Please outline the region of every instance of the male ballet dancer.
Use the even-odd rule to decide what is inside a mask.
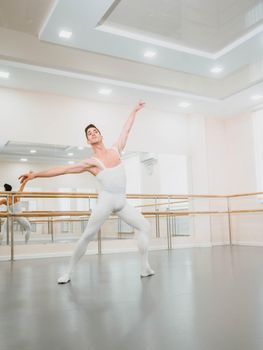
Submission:
[[[139,101],[132,111],[124,126],[119,138],[113,147],[106,149],[104,144],[102,135],[95,125],[89,124],[85,129],[85,135],[94,152],[94,157],[87,159],[76,165],[53,168],[49,170],[40,172],[23,174],[19,178],[22,184],[26,181],[41,177],[52,177],[65,174],[86,172],[87,171],[96,176],[100,183],[101,190],[99,191],[97,204],[90,217],[86,228],[83,234],[77,243],[70,261],[67,272],[57,280],[59,284],[64,284],[70,282],[74,268],[79,260],[85,253],[88,244],[99,230],[102,225],[112,212],[119,216],[124,221],[138,230],[138,246],[141,259],[141,277],[151,276],[155,273],[151,268],[148,261],[148,250],[150,230],[150,225],[140,212],[139,212],[127,202],[125,193],[126,187],[126,178],[123,164],[120,159],[120,154],[126,145],[127,139],[136,116],[137,112],[143,108],[146,103]]]
[[[7,206],[9,211],[14,214],[19,212],[21,211],[20,198],[15,196],[13,202],[12,201],[12,197],[10,196],[9,195],[8,199],[4,198],[0,199],[0,205],[5,205]],[[30,237],[31,231],[31,227],[30,223],[27,218],[20,217],[16,217],[16,221],[20,224],[25,231],[25,242],[27,243]],[[7,232],[7,226],[8,222],[6,218],[2,227],[2,231],[0,234],[0,244],[2,244],[3,239]],[[24,192],[23,191],[25,186],[28,180],[24,180],[17,192],[18,193]],[[12,191],[12,186],[8,184],[4,184],[5,191],[8,192]]]

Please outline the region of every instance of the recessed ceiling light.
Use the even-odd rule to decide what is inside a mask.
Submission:
[[[70,39],[72,35],[72,32],[70,31],[65,30],[61,30],[59,33],[59,37],[65,39]]]
[[[73,156],[75,154],[71,152],[70,153],[69,151],[68,156]]]
[[[263,96],[258,94],[256,94],[250,97],[252,98],[250,99],[254,100],[258,100],[262,98]]]
[[[190,105],[191,107],[191,103],[187,102],[182,102],[178,104],[178,107],[185,108],[189,107]]]
[[[83,146],[79,146],[78,149],[79,150],[84,150],[84,147]]]
[[[27,162],[29,160],[26,158],[21,158],[20,161],[23,162]]]
[[[33,153],[37,153],[37,151],[33,149],[29,151],[31,152],[29,153],[35,154]]]
[[[8,79],[10,75],[10,73],[5,71],[0,71],[0,78],[4,79]]]
[[[98,91],[98,92],[103,95],[110,95],[112,92],[112,90],[108,88],[103,88]]]
[[[144,57],[148,58],[152,58],[156,56],[157,52],[156,54],[156,51],[150,50],[148,50],[144,52]]]
[[[75,162],[73,161],[68,161],[69,166],[70,165],[75,164]]]
[[[224,68],[220,66],[216,66],[212,68],[211,67],[210,72],[213,73],[218,74],[222,72],[224,69]]]

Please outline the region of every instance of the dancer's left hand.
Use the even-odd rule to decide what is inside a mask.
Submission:
[[[145,104],[145,102],[141,100],[140,100],[134,108],[134,111],[137,112],[143,108],[144,108]]]
[[[34,179],[34,175],[33,171],[31,171],[28,173],[20,175],[18,179],[19,179],[21,184],[25,184],[26,183],[30,180]]]

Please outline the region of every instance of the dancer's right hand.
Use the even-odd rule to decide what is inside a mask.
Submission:
[[[30,180],[34,179],[35,177],[34,173],[31,171],[28,173],[20,175],[18,179],[19,179],[21,184]]]

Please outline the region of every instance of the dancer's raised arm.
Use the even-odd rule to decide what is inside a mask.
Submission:
[[[145,105],[145,102],[141,101],[139,101],[132,111],[123,128],[119,138],[117,142],[114,145],[118,147],[119,152],[120,152],[125,148],[129,134],[134,122],[137,112],[141,110]]]

